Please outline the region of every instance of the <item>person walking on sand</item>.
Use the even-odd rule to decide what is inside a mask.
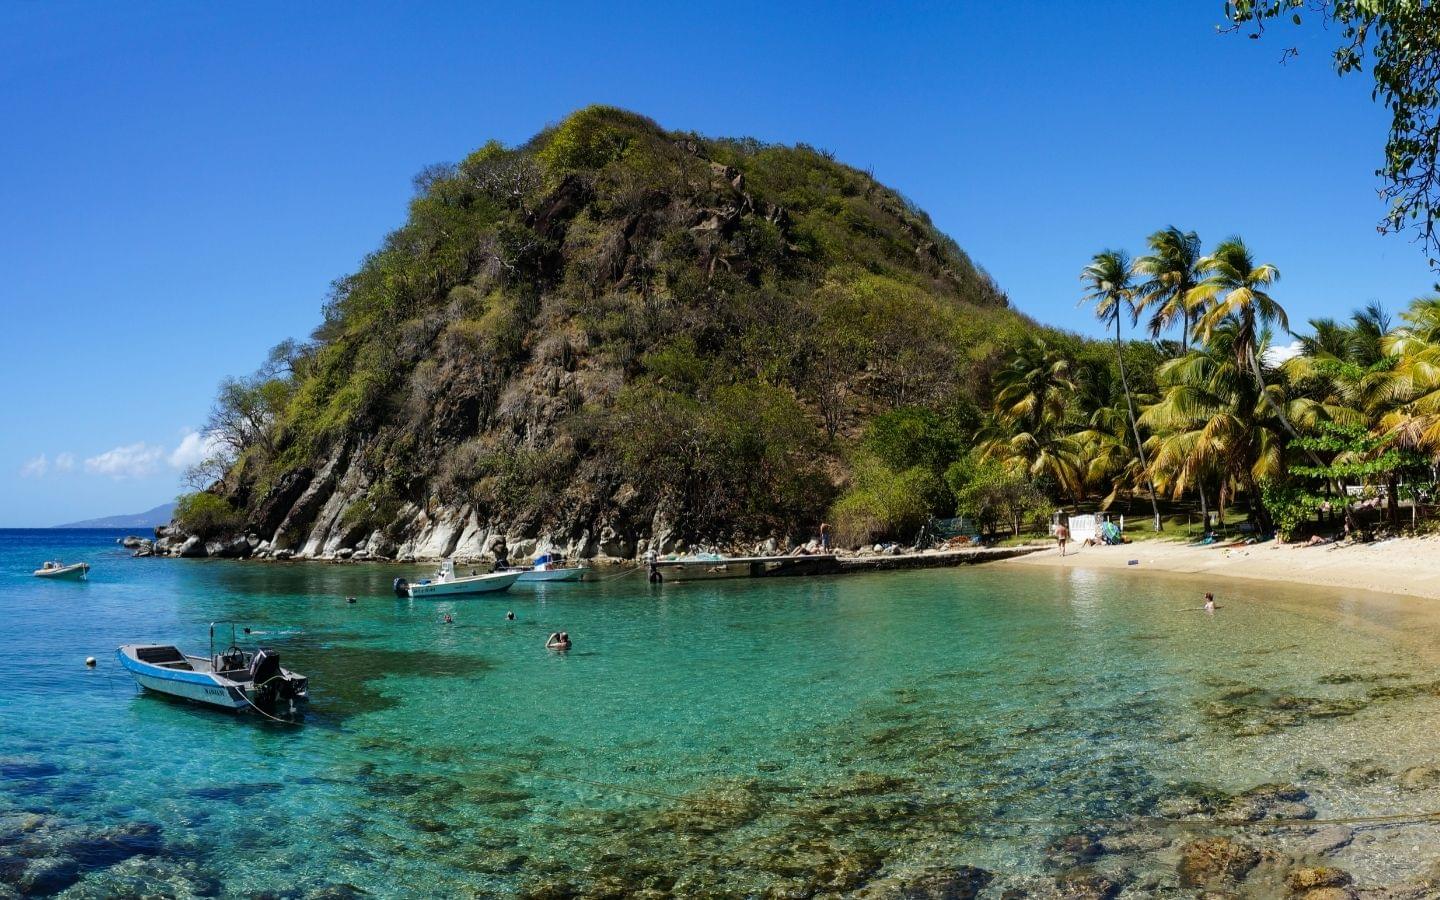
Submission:
[[[1068,525],[1061,523],[1056,526],[1055,535],[1062,557],[1066,555],[1068,541],[1070,536]]]

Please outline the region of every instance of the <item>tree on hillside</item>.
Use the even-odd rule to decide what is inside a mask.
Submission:
[[[1097,318],[1114,326],[1116,360],[1125,396],[1130,425],[1142,471],[1148,468],[1137,422],[1133,400],[1124,363],[1121,325],[1122,313],[1134,314],[1135,287],[1131,279],[1131,266],[1129,256],[1123,251],[1107,250],[1095,255],[1090,264],[1083,269],[1080,278],[1090,288],[1084,299],[1094,303]],[[1161,530],[1161,520],[1153,485],[1146,480],[1152,506],[1154,529]]]

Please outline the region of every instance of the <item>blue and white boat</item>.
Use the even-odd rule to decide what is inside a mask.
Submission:
[[[165,644],[125,644],[116,650],[117,659],[142,688],[171,696],[232,710],[257,709],[267,714],[286,701],[292,713],[296,702],[308,699],[308,681],[305,677],[280,667],[278,652],[265,648],[247,652],[235,643],[234,623],[212,623],[210,630],[211,645],[209,657],[186,655],[176,646]],[[231,624],[231,645],[217,655],[214,644],[216,624]]]
[[[531,566],[512,567],[496,571],[519,573],[518,581],[522,583],[533,582],[574,582],[584,580],[588,568],[581,566],[565,566],[563,559],[547,554],[543,554],[535,559]]]

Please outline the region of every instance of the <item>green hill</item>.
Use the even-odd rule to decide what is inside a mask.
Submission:
[[[632,555],[646,539],[663,544],[797,538],[811,534],[851,476],[857,437],[876,416],[896,410],[970,410],[987,401],[987,373],[1000,351],[1034,330],[987,274],[908,199],[820,150],[667,131],[646,118],[613,108],[591,106],[512,149],[490,142],[457,164],[428,167],[418,176],[408,218],[353,274],[337,281],[312,342],[282,345],[258,374],[226,384],[213,424],[229,443],[223,479],[207,495],[182,507],[182,521],[206,538],[248,534],[250,549],[310,556],[480,555],[501,535],[521,554],[540,540],[580,554]]]

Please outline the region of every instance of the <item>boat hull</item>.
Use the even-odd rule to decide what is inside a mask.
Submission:
[[[405,591],[411,599],[431,599],[498,592],[506,590],[519,579],[521,573],[500,573],[460,578],[444,582],[433,582],[426,584],[409,584]]]
[[[123,650],[117,650],[117,656],[123,668],[127,670],[141,687],[154,692],[225,709],[236,710],[246,709],[251,702],[238,687],[222,685],[209,673],[178,671],[145,664],[126,655]]]
[[[565,568],[527,571],[520,573],[518,581],[522,583],[553,582],[578,582],[584,580],[586,569],[582,567]]]
[[[88,576],[89,565],[85,563],[80,563],[54,569],[44,570],[46,569],[36,570],[33,574],[37,577],[53,580],[86,580]]]

